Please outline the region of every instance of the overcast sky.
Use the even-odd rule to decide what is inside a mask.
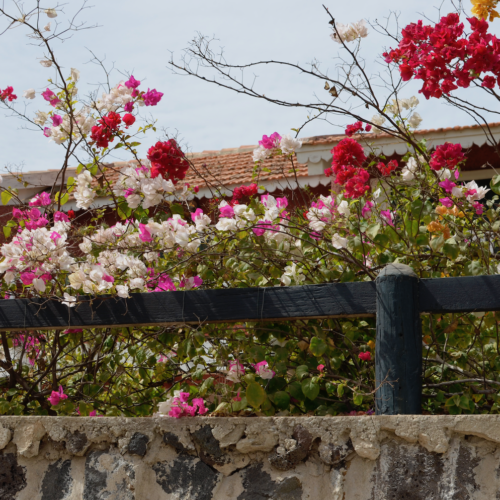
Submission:
[[[302,124],[307,116],[306,110],[282,108],[225,90],[191,77],[174,74],[168,64],[171,51],[179,61],[183,50],[198,32],[217,38],[216,47],[223,46],[228,61],[241,64],[264,59],[275,59],[306,64],[314,58],[320,60],[324,68],[333,67],[339,46],[330,39],[331,28],[322,4],[328,5],[337,22],[347,23],[365,19],[382,21],[396,4],[400,9],[400,22],[403,26],[422,17],[422,13],[437,20],[439,0],[406,0],[399,2],[388,0],[253,0],[249,2],[230,0],[140,0],[97,0],[95,6],[81,13],[79,19],[90,25],[98,23],[100,27],[75,34],[73,38],[55,45],[57,57],[68,73],[71,67],[81,70],[80,92],[84,94],[92,90],[94,84],[104,79],[99,67],[88,63],[91,57],[88,48],[118,70],[131,73],[144,84],[140,88],[155,88],[165,94],[160,104],[152,110],[159,127],[178,132],[188,150],[193,151],[213,150],[257,143],[262,134],[277,131],[283,134]],[[44,54],[39,47],[31,45],[22,27],[6,32],[0,39],[0,57],[2,61],[0,89],[12,84],[19,98],[19,110],[24,108],[23,89],[34,88],[40,93],[54,74],[53,69],[45,69],[38,63]],[[0,110],[1,166],[23,166],[23,171],[59,168],[62,162],[63,148],[51,142],[40,133],[22,129],[23,123]],[[322,84],[289,70],[278,67],[258,74],[257,85],[268,95],[303,101],[312,100],[315,93],[323,92]],[[426,102],[422,96],[418,111],[424,119],[423,128],[462,125],[472,120],[435,100]],[[373,32],[364,41],[364,52],[370,71],[378,70],[374,61],[388,40]],[[302,133],[303,137],[341,132],[341,126],[318,121],[309,125]],[[56,18],[61,24],[74,13],[79,1],[72,0]],[[45,102],[39,97],[28,104],[27,113],[33,115],[37,109],[48,110]],[[160,136],[159,131],[145,140],[142,152]],[[113,85],[123,77],[117,71],[110,76]],[[35,0],[24,0],[26,11]],[[12,0],[5,0],[6,8],[13,8]],[[250,79],[254,75],[250,72],[245,76]],[[447,13],[446,5],[441,12]]]

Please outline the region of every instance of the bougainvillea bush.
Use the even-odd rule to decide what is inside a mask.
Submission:
[[[5,242],[0,246],[2,299],[39,298],[61,302],[70,309],[103,294],[110,300],[125,300],[136,293],[161,293],[204,288],[295,286],[318,283],[375,280],[378,271],[391,261],[409,264],[421,278],[497,274],[500,227],[500,176],[493,179],[490,189],[458,180],[466,155],[460,145],[447,143],[430,151],[414,133],[420,122],[417,97],[397,97],[375,108],[379,113],[372,118],[360,117],[346,128],[346,135],[332,150],[332,165],[324,172],[335,180],[331,195],[314,198],[307,189],[297,190],[299,201],[268,194],[258,184],[258,174],[266,157],[284,157],[293,173],[296,166],[294,152],[302,146],[298,138],[276,132],[262,137],[254,153],[256,184],[236,188],[232,196],[215,198],[210,210],[192,209],[187,199],[198,190],[182,182],[192,164],[174,138],[149,139],[156,125],[141,118],[140,109],[163,105],[163,92],[145,87],[132,75],[84,100],[78,93],[79,70],[64,71],[51,49],[50,21],[59,11],[34,9],[20,18],[0,8],[2,16],[14,25],[21,23],[45,49],[44,70],[56,72],[48,88],[17,90],[6,84],[0,95],[1,104],[38,127],[40,133],[61,147],[64,161],[54,187],[23,203],[11,187],[2,184],[1,202],[15,201],[11,219],[4,228]],[[372,318],[229,324],[209,324],[79,330],[2,332],[0,355],[0,414],[143,416],[155,414],[175,418],[200,415],[327,415],[373,413],[375,388],[374,380],[375,324]],[[431,413],[478,413],[499,411],[497,366],[500,361],[497,313],[423,316],[424,410]],[[471,18],[472,35],[464,35],[458,15],[451,13],[434,26],[415,24],[404,29],[398,45],[384,56],[390,69],[404,79],[423,79],[422,93],[427,99],[448,95],[458,86],[479,85],[491,91],[498,83],[498,39],[488,34],[487,20]],[[408,142],[408,153],[399,161],[386,159],[372,145],[373,126]],[[360,43],[369,33],[364,22],[335,26],[333,39],[350,52],[349,43]],[[19,101],[40,95],[47,105],[32,116],[20,111]],[[116,175],[115,166],[106,160],[117,148],[128,153],[130,160]],[[138,141],[150,141],[146,159],[137,155]],[[78,164],[76,177],[68,177],[67,168]],[[64,208],[72,200],[78,210]],[[110,223],[110,213],[120,218]]]

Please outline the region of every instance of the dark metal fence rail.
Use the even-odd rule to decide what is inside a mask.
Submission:
[[[284,287],[210,290],[134,294],[128,299],[109,297],[91,300],[83,299],[72,309],[55,300],[30,299],[0,300],[0,331],[7,331],[103,327],[121,327],[139,325],[169,325],[183,323],[191,324],[270,320],[288,320],[358,316],[377,316],[376,371],[376,382],[379,389],[376,394],[376,414],[420,414],[422,343],[420,313],[474,312],[500,310],[500,276],[483,276],[419,280],[410,267],[400,264],[389,264],[379,275],[375,282],[362,282]]]

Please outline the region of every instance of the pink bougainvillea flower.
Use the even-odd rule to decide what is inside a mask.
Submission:
[[[59,104],[60,100],[51,90],[47,88],[41,95],[47,101],[54,107],[58,104]]]
[[[260,221],[257,223],[257,227],[252,229],[252,230],[256,236],[263,236],[264,234],[268,228],[272,227],[272,225],[271,221],[266,220],[264,221]]]
[[[205,408],[205,404],[203,399],[201,398],[194,398],[192,402],[194,407],[196,407],[198,410],[198,415],[202,415],[208,412],[208,409]]]
[[[252,366],[256,371],[257,375],[264,379],[271,379],[275,376],[275,372],[268,367],[268,362],[266,361],[262,361]]]
[[[394,227],[393,218],[392,212],[389,210],[384,210],[386,211],[381,211],[380,214],[387,224]]]
[[[50,236],[50,238],[55,244],[58,239],[61,239],[61,235],[58,232],[54,231],[53,231]]]
[[[238,389],[237,395],[232,399],[235,401],[240,402],[242,399],[240,395],[240,393],[241,389]]]
[[[152,291],[156,292],[171,291],[176,291],[176,289],[175,285],[171,279],[168,275],[164,275],[160,277],[156,283],[157,284],[156,288]]]
[[[142,97],[143,101],[146,106],[153,106],[157,105],[160,101],[164,94],[153,89],[151,91],[148,87],[148,91],[143,94]]]
[[[443,207],[444,206],[448,208],[452,208],[454,204],[452,200],[450,198],[446,197],[447,198],[442,198],[438,200],[442,203]]]
[[[124,109],[125,112],[129,113],[133,111],[134,106],[133,102],[129,102],[125,104]]]
[[[473,204],[473,206],[475,210],[477,215],[481,215],[483,212],[483,206],[480,202],[476,201]]]
[[[57,406],[60,402],[60,401],[68,398],[69,397],[65,394],[62,386],[59,386],[59,390],[57,391],[52,391],[51,395],[52,396],[48,397],[48,401],[54,406]]]
[[[180,392],[179,395],[179,400],[183,403],[187,402],[189,398],[190,394],[189,392]]]
[[[276,205],[279,209],[284,208],[286,208],[288,205],[288,201],[286,197],[281,197],[283,198],[276,198]]]
[[[114,277],[113,277],[109,275],[103,275],[102,279],[104,279],[102,280],[110,283],[114,283],[115,280]]]
[[[282,138],[277,132],[275,132],[269,136],[265,135],[263,135],[262,140],[259,141],[259,145],[268,150],[278,147]]]
[[[64,213],[65,212],[56,211],[54,214],[54,221],[57,222],[70,222],[69,216]]]
[[[186,288],[184,289],[189,290],[193,288],[198,288],[203,282],[203,280],[198,276],[188,278],[184,278],[180,281],[179,286],[182,288]]]
[[[23,285],[27,286],[32,284],[33,283],[33,279],[35,279],[35,273],[27,271],[20,273],[20,278],[23,284]]]
[[[325,366],[326,365],[321,364],[317,366],[318,371],[322,372],[324,370]]]
[[[371,212],[374,206],[374,203],[370,201],[366,201],[365,204],[362,209],[362,217],[367,218],[369,218],[370,217],[372,212]]]
[[[229,204],[221,207],[220,208],[220,213],[222,217],[226,218],[230,218],[234,217],[234,209]]]
[[[51,128],[47,127],[44,127],[43,132],[44,136],[47,137],[51,137],[52,133],[52,132]]]
[[[59,126],[62,124],[63,120],[61,116],[56,114],[52,116],[52,122],[54,127]]]
[[[144,242],[150,242],[152,241],[152,237],[150,232],[148,228],[145,224],[140,223],[139,226],[139,233],[140,231],[139,238]]]
[[[131,75],[128,81],[126,81],[124,85],[128,88],[136,89],[137,88],[140,86],[140,81],[136,80],[133,75]]]
[[[439,185],[445,192],[450,193],[451,193],[454,187],[456,187],[456,184],[451,181],[449,180],[451,179],[445,179],[445,180],[439,183]]]
[[[38,194],[33,198],[29,201],[29,206],[47,206],[51,204],[50,194],[43,192],[39,194]]]

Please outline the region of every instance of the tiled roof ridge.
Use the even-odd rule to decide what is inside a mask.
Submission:
[[[443,127],[432,129],[427,129],[415,130],[413,134],[419,135],[448,132],[452,131],[473,130],[486,127],[484,126],[486,125],[476,124],[474,125],[469,125],[449,127]],[[314,136],[302,139],[303,143],[309,145],[324,143],[335,142],[347,136],[343,134],[333,134],[317,136]],[[392,137],[391,133],[381,132],[379,133],[373,133],[355,134],[354,136],[373,139],[374,138],[381,138]],[[500,122],[493,122],[487,124],[488,127],[495,127],[500,126]]]

